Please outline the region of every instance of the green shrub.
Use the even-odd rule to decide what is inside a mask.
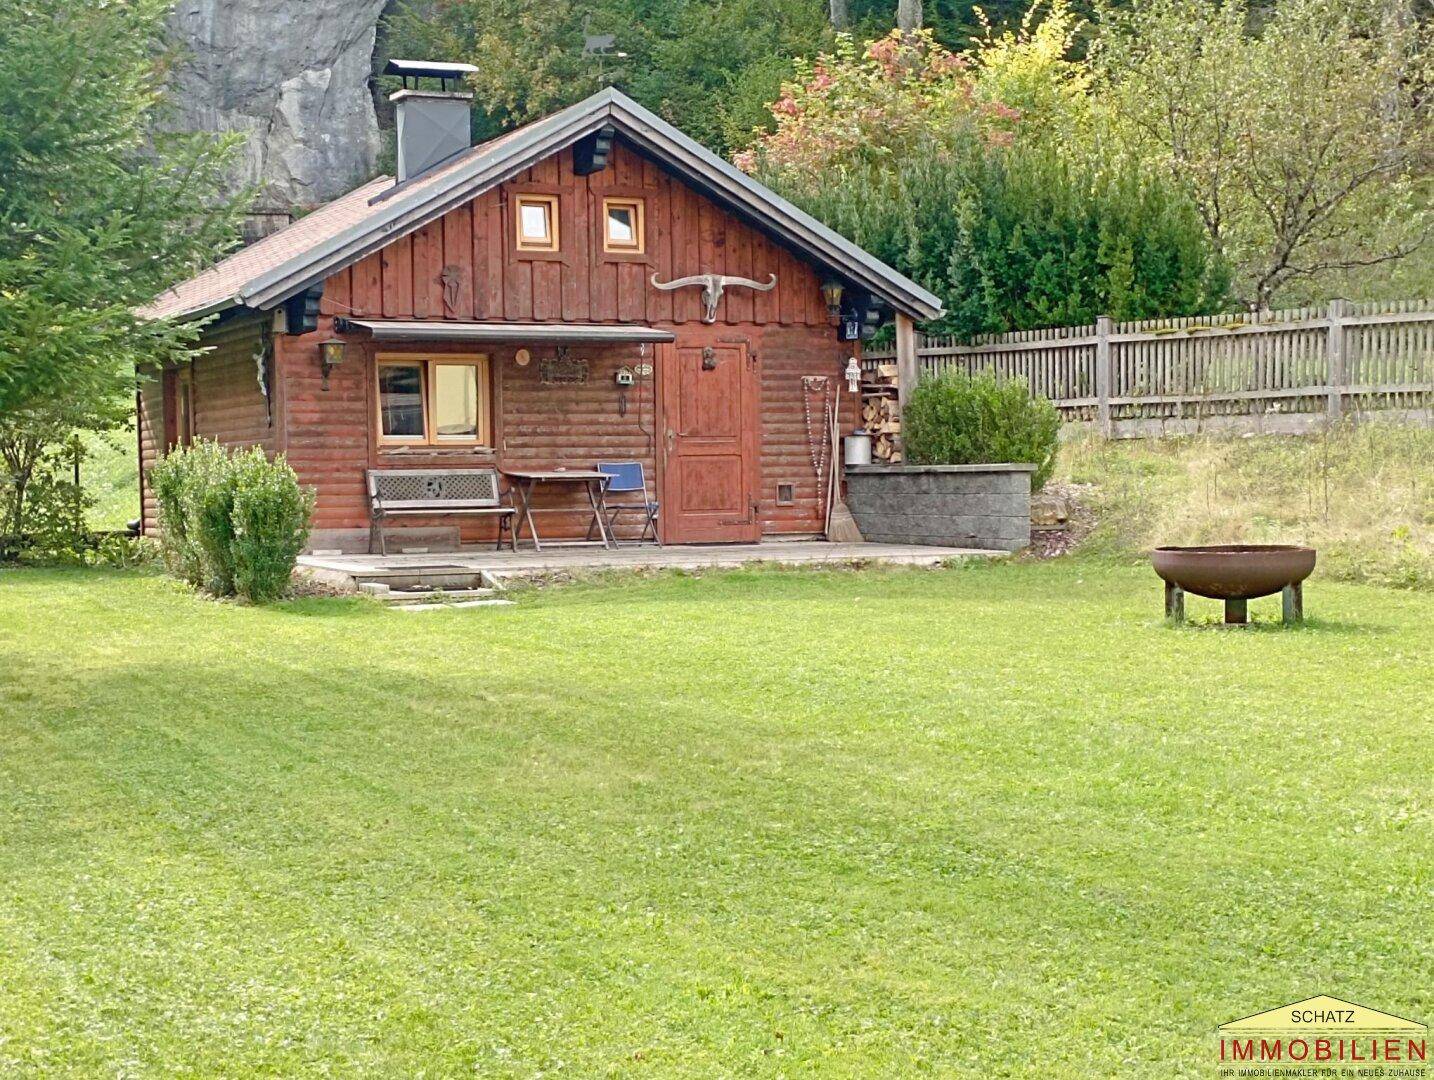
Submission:
[[[298,554],[306,541],[313,502],[282,457],[270,462],[259,447],[230,453],[214,442],[198,442],[187,448],[175,448],[150,470],[149,477],[159,511],[163,559],[170,572],[218,596],[238,595],[258,603],[283,595]]]
[[[90,564],[121,569],[131,569],[152,565],[159,556],[154,539],[144,536],[131,536],[115,533],[110,533],[99,538],[89,557]]]
[[[913,391],[902,418],[906,461],[912,464],[1032,463],[1038,466],[1032,478],[1032,490],[1039,490],[1049,477],[1054,466],[1060,420],[1054,406],[1046,399],[1032,395],[1023,379],[1000,380],[990,373],[971,374],[954,369],[935,377],[925,376]]]
[[[200,584],[214,595],[225,596],[234,594],[233,539],[232,519],[234,490],[233,463],[228,453],[215,441],[200,440],[192,444],[184,453],[185,465],[180,495],[187,533],[196,543],[200,570]]]
[[[186,454],[182,449],[176,448],[156,462],[147,472],[147,481],[155,500],[160,531],[161,558],[168,572],[196,586],[201,586],[204,580],[197,541],[190,537],[184,511],[183,495],[187,473]]]
[[[85,517],[94,500],[74,480],[76,468],[82,465],[87,452],[77,434],[47,449],[39,455],[24,487],[23,514],[16,512],[15,503],[20,494],[13,482],[3,489],[5,522],[23,518],[22,532],[11,539],[11,546],[19,559],[32,564],[76,565],[83,563],[90,542]]]
[[[1220,311],[1227,307],[1228,269],[1209,241],[1194,206],[1183,193],[1128,166],[1085,166],[1064,161],[1056,154],[1020,146],[995,151],[976,141],[944,151],[851,165],[810,178],[767,169],[759,177],[808,212],[934,292],[944,302],[945,314],[923,328],[962,337],[1044,327],[1093,323],[1101,313],[1119,321]]]
[[[232,458],[232,560],[236,592],[253,603],[279,598],[286,590],[298,555],[307,540],[314,496],[301,488],[293,471],[281,457],[271,463],[257,447]]]

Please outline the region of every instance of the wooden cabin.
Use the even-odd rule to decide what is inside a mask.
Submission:
[[[144,384],[138,402],[144,529],[156,529],[155,507],[143,475],[159,453],[199,437],[282,453],[317,498],[311,549],[365,552],[373,542],[368,470],[591,468],[598,461],[641,460],[667,543],[738,541],[821,533],[826,484],[813,463],[822,456],[822,408],[835,401],[844,431],[855,427],[855,399],[843,377],[865,331],[894,315],[901,330],[941,312],[936,298],[613,89],[481,145],[468,146],[468,94],[405,88],[397,93],[400,174],[367,183],[166,292],[149,312],[157,318],[207,319],[200,358]],[[429,546],[494,539],[493,518],[436,515],[386,520],[386,540]],[[577,505],[543,521],[544,539],[582,534],[591,518]],[[411,65],[401,75],[447,75],[446,65]],[[726,278],[675,285],[700,274]]]

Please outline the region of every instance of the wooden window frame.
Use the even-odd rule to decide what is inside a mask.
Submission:
[[[638,255],[645,255],[645,200],[639,197],[619,196],[606,196],[602,199],[601,220],[604,252],[609,254]],[[609,231],[609,209],[615,207],[632,209],[635,241],[630,244],[614,241]]]
[[[382,353],[375,356],[374,367],[375,402],[374,415],[376,437],[379,447],[419,447],[428,448],[493,449],[493,407],[494,397],[491,360],[489,354],[459,353],[426,353],[420,354]],[[433,384],[431,368],[436,365],[475,367],[479,392],[478,411],[478,432],[475,438],[437,436],[436,431],[435,400],[431,391]],[[380,369],[386,366],[417,366],[420,370],[420,389],[424,433],[422,437],[386,435],[383,430],[382,393],[378,377]]]
[[[516,249],[521,252],[553,253],[560,251],[560,204],[558,195],[533,193],[518,193],[513,198],[514,214],[514,235]],[[524,236],[522,214],[525,205],[540,205],[547,206],[550,235],[547,241],[536,241]]]

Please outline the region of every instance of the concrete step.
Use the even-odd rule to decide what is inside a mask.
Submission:
[[[489,586],[481,571],[460,569],[446,570],[420,568],[411,570],[375,571],[362,571],[352,574],[355,584],[361,588],[369,584],[386,586],[393,590],[426,589],[465,589]]]
[[[394,610],[405,612],[459,609],[480,607],[513,606],[515,601],[493,598],[453,602],[420,603],[402,604],[394,605]]]
[[[403,606],[437,602],[453,603],[492,598],[495,590],[484,588],[473,589],[397,591],[376,597],[383,602],[393,606]]]
[[[460,602],[492,598],[500,589],[490,586],[439,588],[428,585],[395,588],[383,583],[365,582],[358,585],[359,591],[387,604],[398,606],[438,602]]]
[[[350,575],[355,586],[362,591],[380,593],[384,588],[397,592],[428,591],[440,590],[445,592],[478,589],[502,590],[502,586],[487,571],[454,566],[369,569],[351,571]]]

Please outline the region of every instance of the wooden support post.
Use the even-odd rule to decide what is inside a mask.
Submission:
[[[914,321],[908,316],[897,312],[895,319],[895,338],[898,381],[898,403],[903,412],[919,376],[915,328]]]
[[[1097,316],[1096,324],[1097,338],[1095,364],[1096,391],[1099,429],[1103,438],[1110,438],[1113,433],[1110,403],[1112,379],[1111,331],[1113,322],[1109,316]]]
[[[1165,585],[1165,617],[1178,623],[1183,623],[1185,619],[1184,600],[1184,590],[1172,583],[1167,581]]]
[[[1328,389],[1327,416],[1331,424],[1341,419],[1343,408],[1343,391],[1347,382],[1346,359],[1346,336],[1344,318],[1347,312],[1346,300],[1334,298],[1329,304],[1327,351],[1327,385]]]
[[[898,438],[899,444],[903,447],[902,460],[905,461],[904,444],[906,406],[919,378],[919,364],[917,352],[915,325],[911,317],[898,312],[895,317],[895,342],[896,346],[898,411],[901,424],[901,434]]]
[[[1247,605],[1247,599],[1226,599],[1224,622],[1229,625],[1244,625],[1248,622]]]
[[[1303,589],[1302,582],[1285,586],[1282,592],[1282,619],[1285,624],[1295,624],[1303,621]]]

